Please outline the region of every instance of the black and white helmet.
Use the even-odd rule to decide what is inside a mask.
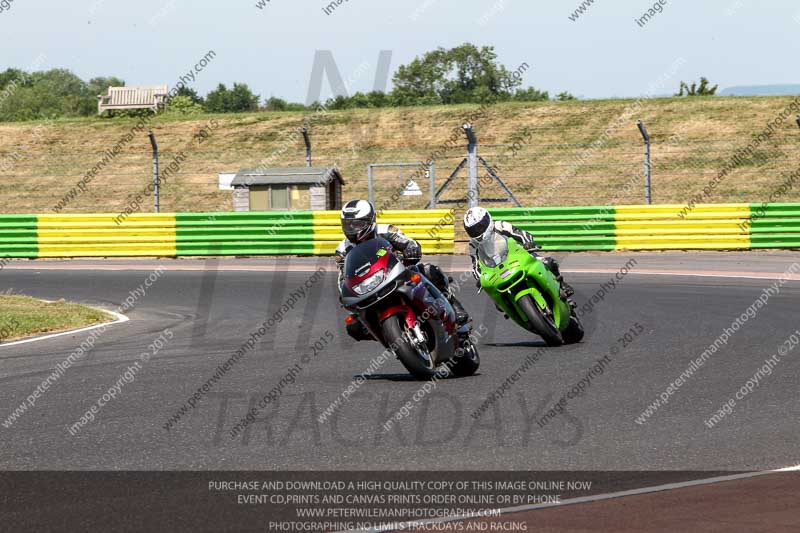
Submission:
[[[464,226],[466,231],[470,238],[474,239],[481,240],[493,229],[493,224],[491,215],[487,210],[481,207],[472,207],[465,213],[464,220]]]
[[[377,232],[376,215],[375,209],[369,201],[363,200],[351,200],[345,204],[341,212],[341,223],[343,232],[348,240],[354,244],[358,244],[375,236]]]

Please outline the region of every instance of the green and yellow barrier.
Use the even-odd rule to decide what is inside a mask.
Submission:
[[[618,206],[615,211],[615,227],[616,249],[621,250],[718,249],[750,249],[750,234],[740,226],[750,215],[749,205],[745,204],[711,204],[698,205],[683,218],[678,215],[684,207],[680,205],[639,206]]]
[[[338,211],[304,212],[258,212],[133,214],[122,220],[111,214],[25,215],[0,215],[0,258],[161,256],[165,257],[221,255],[331,255],[342,237]],[[545,250],[579,251],[586,250],[671,250],[800,248],[800,203],[775,204],[717,204],[697,205],[684,217],[680,217],[683,205],[594,206],[491,209],[495,218],[508,221],[532,233]],[[422,210],[418,211],[385,211],[377,222],[397,225],[409,236],[420,242],[425,253],[453,253],[455,236],[453,218],[449,210]]]
[[[175,216],[170,214],[143,214],[135,213],[116,224],[117,215],[105,214],[69,215],[38,215],[38,257],[108,257],[131,256],[176,256]]]
[[[455,231],[450,210],[390,211],[386,210],[378,218],[377,223],[394,225],[402,230],[405,235],[418,241],[426,254],[450,254],[454,252]],[[340,211],[328,211],[314,213],[314,237],[316,245],[315,254],[329,255],[333,253],[336,247],[343,237],[341,230]]]
[[[512,208],[489,209],[495,219],[506,221],[533,234],[536,238],[536,242],[545,249],[570,251],[589,250],[611,251],[616,249],[615,222],[615,208],[611,206],[578,206],[574,207]]]
[[[216,255],[331,255],[342,237],[338,211],[324,212],[252,212],[133,214],[122,220],[115,214],[0,215],[0,257],[42,258],[47,257],[197,256]],[[427,210],[423,211],[385,211],[377,222],[397,225],[409,236],[420,241],[426,253],[454,253],[454,229],[448,210]]]
[[[342,236],[339,211],[300,212],[181,213],[175,215],[176,229],[177,255],[332,255]],[[406,235],[420,241],[424,251],[431,254],[454,253],[454,225],[439,227],[450,212],[446,210],[426,210],[422,211],[385,211],[378,219],[378,223],[393,224],[401,228]]]
[[[759,204],[750,204],[750,216],[746,224],[750,232],[750,248],[755,249],[784,248],[800,248],[800,204],[783,203],[779,204]]]
[[[800,247],[800,204],[698,204],[682,218],[683,205],[648,205],[490,209],[496,219],[506,220],[532,233],[544,249],[569,251],[590,250],[697,250],[712,249],[727,250],[769,248],[789,248]]]
[[[224,213],[179,213],[174,215],[176,222],[176,256],[227,255],[314,255],[314,233],[313,226],[314,212],[246,212]]]
[[[0,257],[25,258],[38,257],[37,218],[35,215],[0,215]]]

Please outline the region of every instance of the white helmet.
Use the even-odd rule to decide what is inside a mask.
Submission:
[[[377,234],[376,212],[372,204],[365,200],[351,200],[345,204],[341,211],[340,218],[344,234],[351,243],[358,244],[373,237]]]
[[[470,238],[481,241],[493,228],[492,218],[489,212],[485,209],[481,207],[472,207],[465,213],[464,220],[464,226],[466,231]]]

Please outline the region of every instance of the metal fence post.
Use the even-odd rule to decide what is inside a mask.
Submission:
[[[645,146],[645,161],[644,165],[645,179],[645,196],[646,204],[651,205],[651,143],[649,134],[644,123],[638,119],[637,124],[638,128],[644,140]]]
[[[430,162],[428,173],[429,175],[430,194],[429,207],[431,209],[436,209],[436,199],[435,176],[435,162]]]
[[[308,167],[312,167],[312,152],[310,139],[307,126],[301,129],[301,131],[303,136],[306,149],[306,161]]]
[[[159,182],[159,173],[158,150],[158,146],[153,132],[151,129],[148,135],[152,146],[153,162],[154,204],[154,208],[156,213],[160,212]]]
[[[373,175],[373,165],[368,163],[368,201],[374,205]]]
[[[477,167],[478,162],[477,151],[477,140],[471,124],[467,123],[462,125],[468,140],[468,147],[467,168],[468,172],[467,183],[467,196],[469,208],[476,207],[479,199]]]

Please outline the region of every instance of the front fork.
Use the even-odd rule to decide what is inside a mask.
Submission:
[[[418,354],[427,361],[429,365],[433,365],[432,358],[428,344],[427,336],[423,330],[420,323],[415,314],[414,310],[409,305],[395,305],[385,310],[380,314],[379,321],[381,323],[393,316],[399,316],[405,326],[403,329],[403,336],[408,343],[415,348]],[[387,345],[387,348],[392,349],[392,347]]]
[[[411,344],[420,345],[426,344],[427,339],[425,334],[422,330],[419,323],[416,323],[413,327],[404,329],[404,334],[407,339]]]
[[[430,363],[431,361],[431,356],[428,344],[427,336],[420,326],[419,321],[411,328],[406,328],[404,331],[404,336],[409,343],[414,346],[419,354]]]

